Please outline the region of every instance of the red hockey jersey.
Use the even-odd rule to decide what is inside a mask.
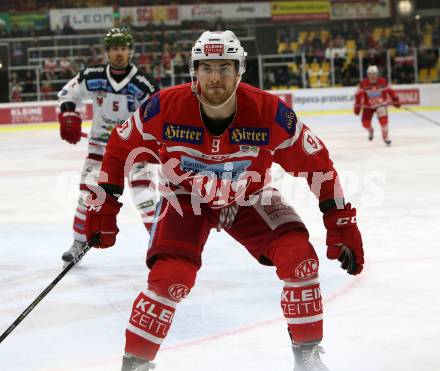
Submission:
[[[337,175],[324,145],[284,102],[275,96],[241,82],[237,90],[237,107],[235,117],[223,134],[216,136],[212,134],[202,121],[199,102],[188,83],[163,90],[152,97],[141,106],[131,118],[114,130],[108,143],[102,166],[102,172],[107,174],[108,178],[101,177],[100,183],[114,184],[123,187],[124,177],[124,167],[127,161],[132,162],[136,156],[142,156],[161,162],[163,172],[172,184],[185,193],[190,192],[204,197],[211,207],[221,208],[258,192],[270,183],[270,169],[273,162],[279,163],[284,169],[296,176],[306,177],[312,190],[321,201],[341,199],[342,193],[337,179]]]
[[[393,104],[398,104],[399,100],[395,92],[390,86],[385,78],[381,77],[378,77],[376,83],[372,84],[368,78],[363,79],[360,83],[358,88],[355,94],[355,105],[364,107],[374,109],[380,106],[385,106],[389,104],[391,99]]]

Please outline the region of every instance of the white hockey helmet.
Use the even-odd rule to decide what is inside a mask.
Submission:
[[[237,60],[239,67],[238,73],[241,77],[246,70],[245,59],[247,54],[238,39],[232,31],[227,30],[225,31],[205,31],[195,43],[191,53],[190,70],[191,75],[194,76],[196,72],[197,61],[204,60]]]
[[[378,74],[379,72],[378,67],[375,65],[370,65],[367,69],[367,74]]]

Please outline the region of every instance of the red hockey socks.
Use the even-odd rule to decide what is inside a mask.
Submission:
[[[187,259],[178,257],[161,256],[154,264],[148,278],[148,290],[140,293],[133,304],[131,316],[126,331],[126,340],[125,351],[129,354],[147,360],[153,360],[166,336],[171,326],[176,308],[179,301],[187,296],[194,285],[198,268],[196,264]]]
[[[160,296],[149,290],[139,294],[133,304],[131,316],[126,331],[126,344],[125,351],[130,354],[148,360],[153,360],[167,334],[172,322],[177,303]]]
[[[287,321],[290,334],[294,343],[302,343],[314,341],[322,338],[323,334],[323,318],[322,301],[319,282],[317,278],[304,281],[296,281],[294,282],[284,281],[284,286],[282,294],[281,305],[284,315]]]

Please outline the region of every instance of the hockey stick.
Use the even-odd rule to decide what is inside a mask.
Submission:
[[[401,107],[405,110],[417,116],[426,120],[439,126],[440,126],[440,122],[438,122],[430,118],[415,111],[407,107]]]
[[[71,269],[75,266],[80,259],[84,256],[99,239],[99,235],[96,235],[90,242],[86,244],[80,254],[62,270],[62,271],[37,297],[17,318],[0,337],[0,344],[21,322],[39,303],[55,286],[67,273]]]

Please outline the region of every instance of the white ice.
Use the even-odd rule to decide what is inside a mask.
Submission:
[[[365,271],[356,278],[348,275],[334,262],[325,258],[325,234],[317,204],[303,180],[291,178],[275,168],[277,183],[307,224],[314,245],[321,259],[320,277],[325,303],[324,359],[331,371],[439,371],[440,301],[440,227],[440,127],[403,110],[391,113],[390,134],[394,144],[386,148],[380,137],[377,122],[374,141],[369,142],[358,118],[351,115],[306,115],[304,120],[327,145],[345,186],[346,197],[357,207],[359,224],[364,240],[366,258]],[[127,193],[124,197],[125,206],[119,216],[120,232],[116,246],[106,250],[91,250],[78,267],[71,271],[0,345],[0,370],[5,371],[120,371],[125,327],[133,300],[145,285],[147,272],[144,262],[148,236]],[[281,286],[272,268],[264,267],[255,262],[242,247],[225,234],[212,231],[205,250],[203,263],[196,286],[189,297],[179,305],[173,326],[156,360],[158,371],[293,371],[293,359],[279,302]],[[61,253],[71,245],[71,223],[76,200],[79,175],[86,149],[86,142],[72,146],[60,140],[56,129],[0,132],[0,168],[2,199],[0,207],[0,334],[4,331],[15,319],[61,271]],[[422,111],[425,115],[440,122],[440,111]]]

